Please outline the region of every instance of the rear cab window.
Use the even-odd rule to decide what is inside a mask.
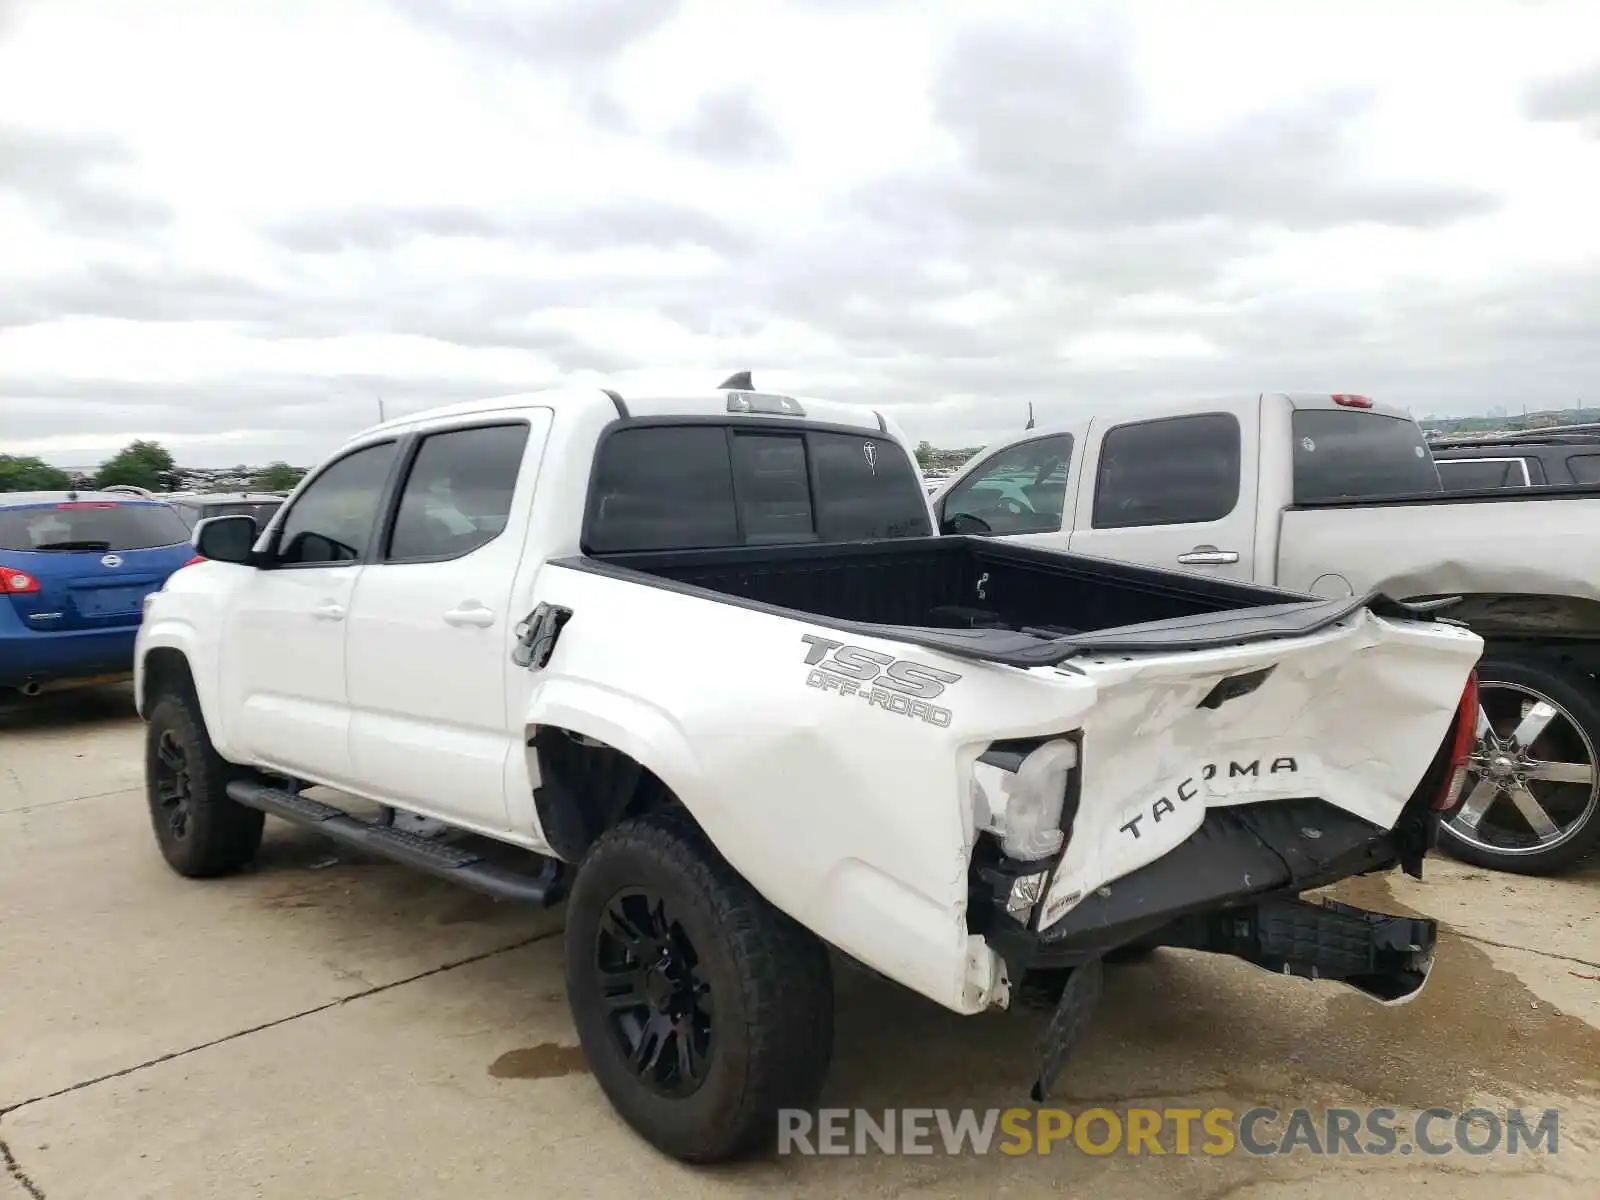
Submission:
[[[1436,492],[1443,490],[1440,475],[1419,426],[1410,420],[1368,410],[1296,409],[1291,416],[1293,479],[1293,503],[1300,504]]]
[[[1437,460],[1436,464],[1444,489],[1454,491],[1468,491],[1530,486],[1527,460],[1520,458],[1462,458]]]
[[[696,423],[625,426],[610,431],[599,448],[585,523],[584,552],[599,554],[671,549],[705,549],[736,546],[834,542],[928,536],[933,533],[923,490],[908,454],[891,439],[870,434],[792,425]]]
[[[191,531],[179,515],[165,503],[105,501],[68,501],[56,504],[0,509],[0,551],[49,553],[90,552],[106,553],[169,547],[188,541]]]
[[[1567,460],[1567,466],[1574,482],[1585,485],[1600,484],[1600,454],[1571,455]]]

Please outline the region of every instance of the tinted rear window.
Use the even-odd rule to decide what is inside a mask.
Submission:
[[[0,509],[0,550],[49,552],[54,551],[123,551],[175,545],[189,540],[189,529],[175,511],[165,504],[126,504],[111,502],[81,502],[53,506]]]
[[[1525,486],[1523,459],[1478,459],[1439,460],[1436,464],[1444,487],[1452,491],[1466,491]]]
[[[1574,481],[1580,484],[1600,484],[1600,455],[1574,455],[1567,459],[1567,466]]]
[[[807,435],[813,474],[819,541],[834,542],[924,536],[933,534],[924,492],[909,457],[891,440],[841,434],[813,432]]]
[[[1412,421],[1369,412],[1328,409],[1295,410],[1291,422],[1293,446],[1293,497],[1296,504],[1328,500],[1351,499],[1441,491],[1442,484],[1420,428]]]
[[[601,448],[588,515],[585,548],[594,553],[804,542],[837,542],[932,534],[925,496],[909,457],[890,439],[810,430],[731,428],[719,425],[631,427],[613,432]]]
[[[590,505],[589,549],[598,553],[733,545],[739,542],[727,433],[719,425],[621,429],[606,439],[600,453]]]

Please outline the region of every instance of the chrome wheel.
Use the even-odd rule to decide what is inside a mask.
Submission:
[[[1595,747],[1588,733],[1565,707],[1529,684],[1497,680],[1481,681],[1477,734],[1462,802],[1443,819],[1446,832],[1464,844],[1498,856],[1514,858],[1541,855],[1563,845],[1588,827],[1600,802]]]

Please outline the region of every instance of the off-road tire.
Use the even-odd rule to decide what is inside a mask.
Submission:
[[[1537,691],[1565,710],[1594,747],[1600,750],[1600,686],[1593,677],[1574,668],[1543,660],[1491,655],[1487,655],[1476,668],[1480,683],[1498,681]],[[1550,875],[1569,870],[1600,849],[1600,804],[1590,809],[1581,827],[1563,841],[1547,849],[1518,853],[1502,853],[1462,840],[1445,822],[1440,825],[1438,847],[1451,857],[1466,863],[1495,870],[1532,875]],[[1470,779],[1463,791],[1463,800],[1473,785]]]
[[[704,834],[683,814],[669,810],[623,821],[598,840],[579,868],[567,907],[565,943],[568,998],[581,1043],[596,1080],[622,1118],[645,1140],[680,1162],[709,1163],[742,1157],[774,1139],[780,1109],[812,1109],[829,1067],[833,1038],[833,989],[827,949],[814,935],[768,903],[721,858]],[[692,943],[714,1005],[704,1081],[690,1094],[670,1098],[649,1087],[633,1070],[603,1002],[597,947],[601,923],[612,900],[635,888],[660,896]]]
[[[228,783],[250,773],[223,760],[212,744],[194,696],[186,690],[166,693],[153,704],[146,728],[146,791],[154,835],[164,859],[175,872],[188,878],[209,878],[234,872],[254,858],[262,837],[264,813],[235,803],[225,794]],[[171,806],[163,804],[159,780],[164,745],[178,747],[186,763],[188,799],[186,817],[180,830],[174,827]]]

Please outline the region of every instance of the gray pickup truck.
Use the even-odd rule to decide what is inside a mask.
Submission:
[[[1484,637],[1479,735],[1466,797],[1444,822],[1440,843],[1456,857],[1500,869],[1542,874],[1571,866],[1600,846],[1600,685],[1600,490],[1578,486],[1447,491],[1420,428],[1405,412],[1385,408],[1360,395],[1249,395],[1140,409],[1030,430],[982,451],[932,496],[943,532],[984,534],[1059,550],[1153,565],[1334,598],[1378,592],[1409,602],[1452,599],[1446,614]]]

